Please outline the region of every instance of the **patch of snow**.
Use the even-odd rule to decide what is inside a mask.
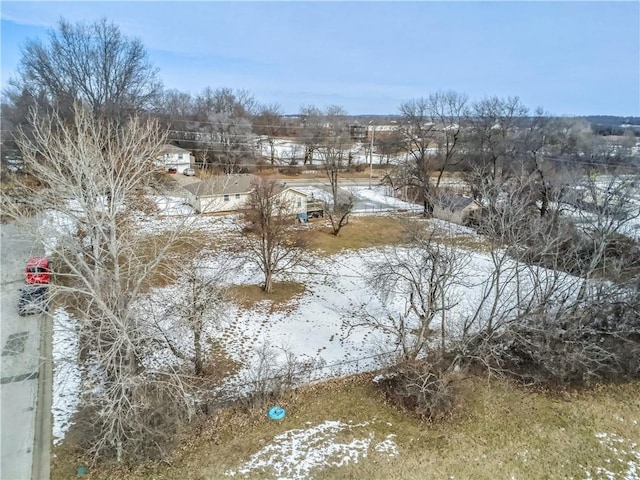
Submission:
[[[156,196],[152,198],[155,202],[160,215],[169,216],[178,216],[194,214],[195,212],[193,208],[186,201],[183,197],[160,196]]]
[[[63,309],[59,308],[54,311],[53,318],[53,361],[54,365],[53,378],[53,403],[52,407],[53,421],[53,431],[54,445],[60,444],[71,424],[71,418],[77,410],[80,400],[81,372],[77,362],[78,348],[79,339],[75,324],[71,316]]]
[[[297,480],[310,479],[313,471],[328,467],[340,467],[367,457],[374,439],[374,433],[366,431],[367,422],[356,424],[346,424],[339,421],[326,421],[310,428],[290,430],[274,437],[272,442],[253,455],[238,469],[225,472],[227,476],[245,475],[253,473],[272,475],[279,480]],[[390,435],[372,447],[374,451],[383,455],[394,456],[399,453],[394,439],[395,435]],[[353,437],[347,442],[337,440],[338,434],[342,440],[346,436]]]
[[[399,453],[397,445],[394,439],[397,436],[394,434],[389,434],[383,441],[374,446],[374,450],[380,453],[385,454],[389,456],[397,456]]]
[[[358,186],[351,186],[346,189],[356,197],[354,212],[373,211],[406,210],[419,212],[423,211],[423,206],[403,201],[390,195],[387,187],[381,186],[370,187]]]
[[[433,228],[441,231],[448,234],[461,235],[473,236],[478,237],[477,232],[472,228],[464,226],[443,220],[434,218],[429,220],[429,225]]]
[[[599,467],[585,468],[586,479],[629,480],[640,480],[640,449],[637,443],[622,437],[614,433],[597,433],[596,436],[601,444],[612,454],[612,458],[604,459],[609,468]]]

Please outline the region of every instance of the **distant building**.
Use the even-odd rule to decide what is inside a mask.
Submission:
[[[170,144],[166,144],[161,146],[161,152],[155,163],[158,166],[167,170],[172,167],[176,168],[178,173],[183,173],[186,168],[191,168],[193,159],[190,151],[181,148]]]
[[[355,141],[365,141],[367,138],[367,126],[359,125],[349,125],[349,130],[350,138]]]
[[[432,216],[439,219],[462,225],[467,224],[474,220],[478,219],[482,209],[481,205],[477,201],[470,197],[460,196],[441,196],[434,204]]]

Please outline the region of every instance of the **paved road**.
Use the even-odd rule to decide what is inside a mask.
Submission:
[[[0,227],[0,273],[1,293],[0,302],[2,327],[0,333],[0,374],[1,378],[0,391],[1,400],[0,447],[1,452],[0,469],[0,479],[5,480],[19,480],[48,478],[48,459],[44,471],[40,465],[40,454],[34,465],[33,456],[35,428],[42,429],[42,424],[36,424],[36,414],[41,363],[40,359],[41,325],[45,316],[37,315],[20,317],[17,312],[18,289],[22,285],[24,277],[23,271],[26,260],[29,256],[41,253],[32,249],[33,241],[19,232],[13,225],[3,223]],[[45,411],[41,412],[46,419],[50,418],[50,407],[45,407]],[[32,469],[35,465],[38,474],[32,478]],[[48,444],[45,437],[46,455],[48,455]]]

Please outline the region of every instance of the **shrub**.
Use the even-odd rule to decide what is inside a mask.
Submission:
[[[392,372],[377,383],[384,391],[389,401],[413,413],[423,420],[441,420],[449,415],[455,405],[455,376],[449,371],[440,371],[423,359],[413,362],[401,364],[393,368]]]

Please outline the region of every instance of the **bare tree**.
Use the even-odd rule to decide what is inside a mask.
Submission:
[[[75,101],[87,102],[95,113],[108,110],[112,113],[139,111],[149,106],[160,92],[160,84],[157,77],[157,70],[150,63],[143,45],[138,39],[130,39],[123,35],[115,24],[104,19],[90,24],[82,23],[73,24],[61,19],[57,29],[49,32],[48,45],[36,40],[28,41],[24,48],[17,76],[12,83],[18,91],[27,90],[34,99],[44,94],[49,103],[67,108]]]
[[[306,263],[305,254],[300,240],[292,230],[291,226],[295,220],[295,207],[281,184],[271,180],[261,178],[254,185],[254,189],[244,214],[244,219],[247,224],[243,231],[246,245],[247,260],[257,265],[264,275],[264,283],[262,287],[265,293],[271,293],[275,276],[288,272],[295,267]]]
[[[326,130],[326,126],[323,113],[316,106],[305,106],[300,109],[301,122],[302,124],[298,131],[297,137],[299,142],[305,146],[304,161],[304,165],[313,163],[314,154],[322,143]]]
[[[608,176],[599,181],[592,177],[582,179],[592,186],[586,190],[581,212],[571,211],[570,205],[558,206],[567,200],[559,195],[549,202],[557,211],[541,217],[535,204],[537,174],[518,174],[508,182],[500,182],[496,206],[484,211],[483,232],[491,241],[487,251],[492,264],[479,280],[482,286],[474,303],[473,314],[465,319],[462,332],[463,356],[477,360],[495,374],[512,375],[533,383],[583,382],[593,378],[638,374],[635,356],[640,349],[636,335],[640,328],[636,294],[627,282],[638,272],[637,264],[622,274],[622,264],[633,264],[640,245],[620,235],[638,213],[637,205],[630,206],[638,192],[630,179]],[[492,193],[483,194],[483,198],[495,197]]]
[[[183,265],[179,272],[180,284],[184,293],[176,297],[175,293],[162,299],[164,308],[155,321],[155,325],[161,337],[160,343],[168,348],[175,356],[192,364],[196,375],[203,375],[205,362],[210,356],[208,350],[212,344],[208,341],[212,338],[209,331],[212,327],[219,327],[228,308],[227,281],[235,266],[229,261],[220,260],[213,269],[199,266],[196,260]],[[158,302],[159,298],[152,298],[151,302]],[[150,305],[148,311],[154,311],[154,307]],[[191,339],[189,346],[184,338]]]
[[[390,162],[391,158],[399,155],[404,152],[403,147],[403,141],[401,133],[396,130],[391,132],[386,132],[382,135],[378,134],[375,140],[375,146],[380,156],[380,163],[382,163],[384,157],[384,163],[388,165]]]
[[[258,113],[254,118],[253,128],[255,133],[259,135],[265,136],[270,149],[270,160],[272,165],[275,164],[275,145],[278,138],[280,136],[284,133],[284,126],[282,120],[281,107],[277,104],[273,104],[271,105],[265,105],[261,107]]]
[[[462,161],[463,129],[468,120],[468,96],[452,91],[432,93],[428,98],[431,123],[435,124],[437,131],[435,137],[437,152],[437,158],[440,163],[438,176],[434,186],[437,191],[445,171]]]
[[[82,393],[86,408],[99,413],[88,431],[89,449],[97,456],[113,454],[119,459],[141,455],[146,446],[160,444],[159,438],[165,438],[170,426],[156,417],[160,410],[167,419],[187,418],[193,413],[193,400],[187,393],[187,387],[175,373],[153,371],[145,367],[144,359],[149,347],[148,327],[137,313],[136,305],[173,243],[184,231],[178,227],[159,241],[151,242],[135,227],[136,212],[140,213],[144,197],[153,183],[155,174],[153,164],[166,137],[153,121],[144,122],[134,117],[125,122],[116,119],[94,118],[94,110],[76,104],[73,110],[73,122],[58,114],[33,114],[30,136],[21,136],[18,141],[29,177],[23,177],[20,198],[7,199],[5,213],[9,213],[49,250],[56,269],[58,282],[52,289],[64,299],[72,297],[78,311],[80,333],[92,341],[85,343],[91,376],[85,384],[98,386]],[[22,213],[24,204],[38,215],[35,221]]]
[[[473,104],[471,115],[471,142],[470,147],[475,154],[473,158],[476,165],[484,168],[486,173],[490,175],[490,181],[494,181],[511,175],[509,169],[515,164],[515,169],[519,169],[517,162],[512,162],[517,156],[518,150],[518,144],[517,140],[518,128],[528,114],[528,110],[520,101],[519,97],[511,97],[504,99],[496,97],[490,97],[479,101]]]
[[[398,362],[403,363],[410,363],[438,349],[435,341],[439,332],[439,352],[444,352],[451,322],[446,315],[459,301],[452,296],[453,286],[463,283],[463,271],[468,262],[468,256],[444,243],[440,243],[431,232],[425,232],[424,226],[410,226],[410,242],[408,247],[390,247],[382,252],[379,259],[371,262],[368,269],[371,283],[379,293],[383,305],[404,304],[403,310],[395,311],[392,305],[385,312],[370,312],[366,305],[352,318],[346,321],[348,329],[363,328],[372,328],[384,334],[391,341],[395,343],[399,351]]]
[[[430,183],[431,167],[432,160],[429,149],[435,132],[435,124],[431,121],[430,108],[430,103],[428,99],[422,97],[411,100],[400,105],[401,120],[399,126],[399,130],[403,137],[405,148],[409,158],[409,165],[405,171],[408,175],[405,182],[408,187],[417,189],[420,193],[421,199],[426,213],[431,213],[433,206]]]
[[[168,90],[164,90],[156,102],[155,114],[156,113],[170,121],[186,120],[192,118],[195,112],[195,108],[194,99],[190,93],[179,91],[175,89]]]
[[[215,161],[222,166],[224,173],[229,174],[240,173],[244,161],[255,154],[254,136],[252,133],[251,120],[256,108],[256,102],[253,96],[245,90],[233,90],[229,88],[219,88],[215,90],[207,88],[195,98],[196,118],[203,122],[203,133],[209,140],[209,146]]]
[[[580,271],[584,279],[577,299],[582,300],[589,291],[590,280],[595,276],[606,278],[619,277],[630,265],[633,269],[633,260],[629,258],[613,258],[611,249],[616,242],[625,244],[623,239],[633,235],[634,222],[640,217],[640,183],[635,176],[623,176],[611,171],[601,175],[593,174],[584,177],[579,184],[580,192],[575,212],[578,217],[579,228],[587,238],[589,254]]]
[[[346,112],[340,106],[330,106],[325,113],[326,126],[321,143],[316,149],[321,158],[323,168],[330,184],[332,200],[331,205],[325,209],[332,226],[333,235],[338,235],[342,227],[348,222],[348,218],[353,208],[353,196],[339,188],[339,178],[341,173],[345,171],[347,167],[349,151],[352,145],[352,141],[349,134]]]

